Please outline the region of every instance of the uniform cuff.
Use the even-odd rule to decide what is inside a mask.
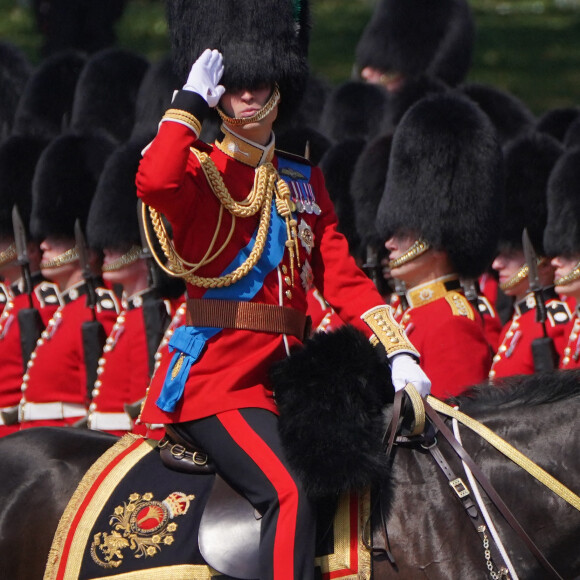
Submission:
[[[187,126],[199,137],[202,124],[209,112],[209,107],[204,98],[192,91],[181,90],[175,91],[171,106],[165,113],[161,121],[162,122],[170,121],[179,123]]]

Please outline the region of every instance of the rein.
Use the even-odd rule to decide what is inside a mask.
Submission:
[[[580,509],[580,498],[534,463],[482,424],[431,396],[421,399],[413,385],[408,384],[403,392],[408,394],[415,413],[415,425],[410,436],[397,435],[401,423],[402,391],[396,392],[393,407],[393,416],[388,431],[388,441],[387,452],[390,457],[394,443],[408,443],[417,440],[429,451],[448,479],[450,485],[462,503],[477,531],[486,540],[485,532],[487,528],[479,523],[481,519],[476,506],[469,496],[470,492],[461,479],[457,478],[436,446],[437,442],[433,432],[425,432],[417,433],[417,427],[424,424],[425,415],[430,419],[431,425],[427,424],[427,430],[435,428],[447,441],[459,457],[469,468],[490,499],[512,528],[521,538],[538,561],[553,578],[563,580],[519,523],[482,471],[468,454],[438,414],[438,412],[454,418],[476,432],[509,458],[577,509]],[[486,557],[490,565],[487,550]]]

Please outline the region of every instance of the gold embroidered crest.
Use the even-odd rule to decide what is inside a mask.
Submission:
[[[146,493],[142,495],[134,493],[129,496],[129,502],[115,508],[114,513],[108,521],[112,528],[110,533],[100,532],[94,535],[90,551],[93,562],[104,568],[117,568],[122,564],[124,556],[123,551],[128,548],[132,551],[135,558],[154,556],[161,551],[162,547],[171,545],[174,541],[173,533],[177,530],[178,525],[172,521],[175,517],[186,514],[192,501],[196,496],[174,491],[163,501],[153,501],[153,493]]]

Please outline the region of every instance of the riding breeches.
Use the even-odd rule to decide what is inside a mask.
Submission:
[[[231,486],[248,499],[261,515],[260,562],[260,580],[310,580],[314,578],[314,565],[316,520],[313,506],[303,490],[301,483],[293,474],[287,464],[278,433],[278,417],[265,409],[247,408],[223,412],[203,419],[173,425],[174,429],[201,447],[211,458],[220,474]]]

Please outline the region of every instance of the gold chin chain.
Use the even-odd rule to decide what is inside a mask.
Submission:
[[[126,266],[135,262],[142,257],[143,249],[139,246],[135,245],[130,248],[130,250],[115,260],[106,264],[102,266],[102,271],[107,272],[116,271],[121,269]]]
[[[78,253],[77,248],[75,245],[74,247],[55,257],[54,259],[46,261],[42,261],[40,265],[42,269],[50,269],[59,267],[73,262],[78,260]]]
[[[277,83],[268,101],[257,113],[250,117],[238,118],[229,117],[219,106],[215,107],[222,121],[234,126],[240,126],[261,121],[263,119],[277,106],[280,100],[280,93]]]
[[[554,286],[564,286],[571,283],[576,280],[580,279],[580,263],[579,261],[569,273],[554,281]]]
[[[15,244],[13,241],[4,251],[0,252],[0,266],[4,266],[17,259],[17,253]]]
[[[256,168],[253,187],[246,199],[240,202],[235,201],[227,189],[219,172],[207,153],[192,149],[199,160],[210,187],[220,202],[220,211],[215,232],[204,257],[197,263],[189,263],[179,255],[169,237],[160,214],[154,208],[148,207],[152,224],[163,251],[169,262],[169,269],[162,263],[156,253],[146,228],[147,239],[153,255],[159,266],[170,275],[183,278],[192,285],[204,288],[217,288],[229,286],[247,275],[260,259],[265,247],[270,221],[273,196],[276,194],[276,210],[286,220],[287,236],[286,246],[289,251],[293,285],[294,261],[298,254],[296,223],[292,216],[293,204],[288,186],[279,176],[274,166],[270,163],[265,163]],[[195,275],[195,271],[214,260],[228,244],[233,234],[236,217],[246,218],[255,215],[259,210],[260,216],[255,243],[247,259],[231,273],[218,277],[203,277]],[[223,245],[211,255],[220,229],[224,207],[232,216],[232,222],[229,234]]]
[[[525,263],[514,275],[504,282],[499,284],[499,288],[503,291],[510,290],[516,286],[522,281],[527,278],[529,269]]]
[[[402,265],[406,264],[425,252],[430,249],[430,245],[427,241],[420,238],[414,242],[414,243],[404,254],[399,257],[388,262],[388,266],[391,270],[402,266]]]

